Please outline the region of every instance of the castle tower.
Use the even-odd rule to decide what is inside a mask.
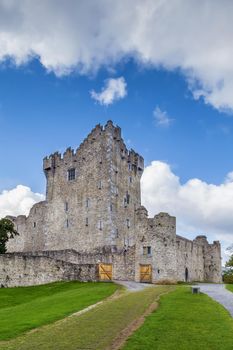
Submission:
[[[199,235],[194,240],[197,244],[202,246],[203,255],[204,263],[204,280],[206,281],[210,281],[216,283],[221,283],[222,281],[222,277],[221,256],[221,246],[219,241],[215,241],[211,244],[208,243],[207,238],[207,237],[203,235]]]
[[[140,180],[144,166],[143,158],[133,151],[127,149],[121,137],[121,129],[109,121],[104,128],[98,124],[75,152],[69,147],[62,156],[57,152],[44,159],[44,170],[47,181],[46,194],[47,208],[44,231],[45,239],[45,250],[74,248],[79,251],[87,251],[100,247],[110,247],[114,249],[134,245],[135,211],[140,205]]]

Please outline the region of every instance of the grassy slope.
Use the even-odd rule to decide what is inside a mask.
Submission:
[[[67,349],[71,350],[86,349],[105,350],[119,334],[126,327],[143,313],[152,302],[164,291],[171,290],[172,286],[161,286],[148,288],[140,292],[128,293],[124,293],[118,298],[112,299],[82,315],[70,317],[53,324],[40,328],[36,331],[24,335],[8,342],[0,342],[0,349],[31,350],[31,349],[44,350],[62,350]]]
[[[233,284],[230,284],[226,285],[226,287],[229,291],[233,292]]]
[[[194,295],[190,294],[190,288],[184,287],[179,287],[176,291],[164,296],[162,296],[159,309],[155,312],[148,316],[143,326],[130,337],[123,350],[146,350],[148,349],[171,350],[177,349],[182,350],[203,350],[233,350],[233,344],[232,336],[233,332],[233,320],[224,308],[204,294]]]
[[[93,304],[110,295],[117,289],[116,285],[109,283],[90,283],[68,282],[60,282],[41,286],[18,288],[0,289],[0,340],[8,339],[16,336],[23,332],[45,324],[50,323],[63,317]]]

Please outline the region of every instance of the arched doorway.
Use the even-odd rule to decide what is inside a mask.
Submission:
[[[189,278],[189,274],[187,266],[185,269],[185,282],[188,282]]]

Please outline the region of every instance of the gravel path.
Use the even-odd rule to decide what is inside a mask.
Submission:
[[[151,284],[145,283],[140,283],[132,281],[121,281],[115,280],[114,282],[121,285],[125,287],[129,290],[135,292],[140,291],[144,289],[155,285]]]
[[[208,295],[215,300],[221,304],[228,310],[232,317],[233,317],[233,293],[229,291],[226,289],[224,284],[199,284],[199,285],[201,292],[202,292]]]

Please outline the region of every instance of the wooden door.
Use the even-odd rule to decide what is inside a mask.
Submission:
[[[105,264],[101,263],[103,264],[99,264],[99,279],[102,281],[111,281],[112,279],[112,264]]]
[[[140,265],[140,282],[149,283],[153,282],[152,281],[152,269],[150,264],[146,264],[148,265]]]

